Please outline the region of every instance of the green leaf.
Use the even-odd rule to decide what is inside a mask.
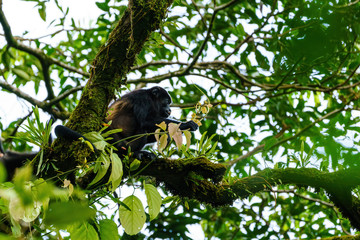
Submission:
[[[90,240],[98,240],[99,238],[99,237],[96,230],[95,229],[91,224],[87,222],[82,222],[84,223],[77,223],[73,225],[68,227],[69,233],[70,231],[70,236],[72,240],[85,240],[83,239]]]
[[[57,202],[50,204],[48,211],[46,212],[45,223],[48,225],[53,225],[57,227],[62,228],[70,224],[77,222],[81,222],[95,217],[96,211],[88,206],[77,202]]]
[[[150,221],[156,218],[160,211],[160,208],[162,203],[162,199],[157,189],[157,188],[150,184],[145,184],[145,193],[147,198],[147,202],[149,209]]]
[[[96,161],[94,172],[97,173],[95,177],[89,185],[90,186],[100,181],[105,175],[110,165],[110,157],[107,155],[102,153],[98,158]]]
[[[30,81],[30,75],[23,70],[18,68],[12,68],[12,72],[20,78],[25,80]]]
[[[103,240],[107,240],[120,239],[118,232],[118,228],[115,222],[109,219],[99,220],[100,235],[100,239]]]
[[[191,135],[190,131],[186,130],[181,131],[184,133],[186,140],[186,149],[187,151],[190,147],[191,143]]]
[[[134,235],[140,232],[146,220],[146,217],[143,206],[141,202],[136,196],[132,195],[124,199],[123,203],[127,205],[130,210],[129,210],[123,206],[120,206],[119,211],[119,215],[121,224],[124,228],[125,232],[130,235]]]
[[[102,10],[106,12],[108,12],[110,8],[109,9],[108,3],[104,2],[105,3],[96,2],[97,7]]]
[[[134,171],[138,169],[141,163],[142,162],[137,159],[135,159],[131,162],[130,167],[130,171]]]
[[[38,10],[39,14],[43,21],[46,21],[46,8],[45,3],[41,3],[39,6]]]
[[[2,183],[6,181],[7,177],[7,172],[5,167],[3,163],[1,161],[0,164],[0,183]]]
[[[14,195],[14,196],[10,198],[9,209],[10,214],[12,218],[13,218],[17,221],[21,220],[27,223],[29,223],[33,221],[40,215],[41,211],[41,206],[42,206],[41,202],[33,202],[30,204],[24,205],[22,200],[19,195]]]
[[[265,145],[264,150],[267,151],[273,147],[278,141],[275,137],[271,137],[269,138],[264,141]]]
[[[123,172],[123,168],[121,160],[116,153],[113,153],[112,149],[110,155],[112,170],[109,180],[110,183],[111,181],[111,191],[115,191],[118,186],[120,185],[122,178]]]
[[[103,136],[100,133],[96,132],[91,132],[84,134],[84,138],[85,136],[86,138],[93,143],[96,148],[97,149],[102,151],[106,148],[105,147],[109,145],[105,140]]]

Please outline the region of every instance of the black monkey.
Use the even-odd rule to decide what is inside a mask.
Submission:
[[[140,159],[144,158],[156,159],[155,155],[147,151],[141,151],[146,144],[155,142],[156,140],[153,134],[158,127],[156,125],[164,121],[166,124],[173,123],[181,123],[180,129],[194,131],[198,129],[198,125],[194,121],[182,122],[168,118],[171,112],[170,107],[172,101],[170,96],[166,90],[160,87],[151,87],[153,88],[135,90],[126,94],[109,106],[106,121],[112,123],[107,130],[122,129],[121,132],[110,135],[113,139],[108,142],[117,148],[117,152],[120,156],[128,154],[129,146],[136,158]],[[55,132],[58,137],[62,137],[71,140],[75,140],[82,136],[82,135],[66,127],[60,125],[55,128]],[[151,135],[139,137],[139,135],[145,134],[149,133]]]
[[[115,146],[119,151],[120,154],[126,154],[129,146],[136,157],[141,159],[144,156],[153,159],[157,157],[153,154],[142,150],[145,145],[156,141],[154,135],[144,136],[139,138],[135,136],[132,140],[128,138],[135,135],[150,133],[154,133],[157,128],[156,124],[160,124],[163,120],[166,124],[173,123],[180,123],[180,130],[186,130],[195,131],[198,129],[198,125],[194,121],[182,122],[168,118],[171,113],[170,106],[172,100],[168,92],[159,86],[148,89],[143,89],[135,90],[126,94],[120,99],[114,102],[109,108],[106,120],[111,122],[109,129],[121,129],[123,131],[112,135],[113,139],[110,143],[118,142]],[[118,141],[126,137],[126,141]]]

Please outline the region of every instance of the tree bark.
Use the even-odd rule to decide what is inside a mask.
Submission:
[[[80,100],[77,106],[66,125],[72,129],[82,133],[101,129],[101,124],[104,120],[108,105],[115,95],[115,91],[120,89],[128,72],[133,64],[137,55],[152,32],[159,28],[161,21],[165,18],[168,8],[171,4],[173,0],[153,0],[151,1],[129,1],[129,5],[123,16],[109,36],[109,38],[105,45],[101,47],[91,67],[90,74],[90,78],[85,87]],[[82,165],[87,161],[91,160],[91,150],[84,144],[78,144],[74,146],[69,141],[57,139],[54,143],[54,148],[46,150],[47,159],[51,160],[56,160],[55,165],[62,173],[69,172],[78,165]],[[52,177],[56,175],[58,171],[53,168],[42,173],[43,176]]]

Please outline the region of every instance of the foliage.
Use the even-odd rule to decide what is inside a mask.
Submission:
[[[173,99],[174,115],[183,120],[192,119],[201,125],[199,131],[191,139],[189,132],[184,131],[187,142],[185,147],[176,126],[158,132],[159,144],[157,154],[165,158],[190,161],[200,156],[225,164],[227,170],[223,180],[205,182],[226,192],[228,186],[239,184],[265,169],[311,171],[315,169],[325,174],[351,170],[359,168],[359,126],[360,46],[360,6],[358,0],[323,0],[238,1],[226,0],[205,1],[176,0],[169,9],[169,13],[158,30],[152,34],[139,54],[127,77],[127,89],[156,85],[166,87]],[[177,192],[162,184],[153,185],[154,178],[140,175],[146,170],[141,162],[130,158],[120,159],[106,142],[107,134],[92,132],[86,135],[100,153],[95,161],[87,158],[72,170],[78,179],[93,171],[89,186],[97,190],[80,190],[73,179],[65,181],[66,174],[59,169],[53,179],[46,180],[33,178],[28,167],[19,172],[12,183],[2,182],[0,188],[0,209],[7,217],[4,225],[11,228],[5,233],[17,237],[23,235],[29,238],[34,231],[38,237],[58,238],[66,230],[72,239],[116,239],[119,235],[117,227],[120,218],[122,236],[138,233],[145,223],[147,236],[139,234],[133,238],[190,239],[198,237],[189,233],[190,225],[197,224],[207,239],[265,239],[318,238],[354,234],[359,230],[348,219],[331,187],[339,185],[350,192],[353,199],[359,199],[359,187],[356,176],[349,176],[336,182],[328,181],[327,189],[308,184],[286,184],[281,181],[259,187],[253,182],[242,195],[236,192],[238,200],[231,206],[215,207],[177,196]],[[49,130],[39,119],[38,109],[54,115],[57,120],[66,120],[77,105],[82,90],[89,78],[93,59],[127,9],[126,2],[110,0],[95,2],[101,12],[90,27],[81,25],[69,15],[69,9],[59,1],[31,0],[42,19],[53,29],[46,38],[30,38],[27,32],[10,40],[11,34],[1,14],[0,21],[6,42],[0,42],[0,90],[14,94],[34,107],[35,122],[29,119],[26,127],[19,128],[30,115],[18,116],[7,123],[4,116],[0,116],[0,128],[5,148],[22,152],[32,149],[27,143],[34,143],[43,148],[47,146]],[[207,193],[201,184],[208,178],[195,171],[183,177],[190,191],[199,189],[199,195]],[[50,5],[62,12],[62,17],[54,19],[48,13]],[[66,188],[55,187],[50,180],[60,179]],[[139,194],[144,188],[148,210]],[[167,131],[171,132],[170,137],[176,144],[167,145]],[[26,231],[21,225],[22,220],[31,226]],[[74,217],[74,211],[80,219],[73,223],[69,216]],[[45,91],[48,97],[42,101],[41,90]],[[283,176],[275,179],[292,179],[296,176]],[[34,89],[34,95],[27,94],[29,87]],[[159,166],[158,178],[165,169]],[[93,109],[87,115],[95,117]],[[39,167],[46,163],[37,161]]]

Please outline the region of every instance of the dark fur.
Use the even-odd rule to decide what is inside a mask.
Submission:
[[[143,156],[152,158],[157,157],[145,151],[141,151],[146,144],[155,142],[155,137],[152,135],[146,136],[139,138],[128,139],[125,141],[118,141],[136,135],[150,133],[154,133],[157,128],[156,124],[160,124],[163,120],[166,124],[173,123],[181,123],[180,128],[182,130],[188,129],[192,131],[197,130],[198,126],[195,122],[191,121],[185,122],[180,122],[176,120],[168,118],[171,112],[170,107],[172,101],[170,96],[166,90],[160,87],[154,87],[149,89],[142,89],[136,90],[124,95],[122,98],[116,101],[109,107],[107,121],[112,121],[110,129],[122,129],[122,132],[112,135],[113,139],[111,143],[119,142],[115,145],[121,154],[126,154],[129,146],[134,153],[136,157],[140,158]]]

